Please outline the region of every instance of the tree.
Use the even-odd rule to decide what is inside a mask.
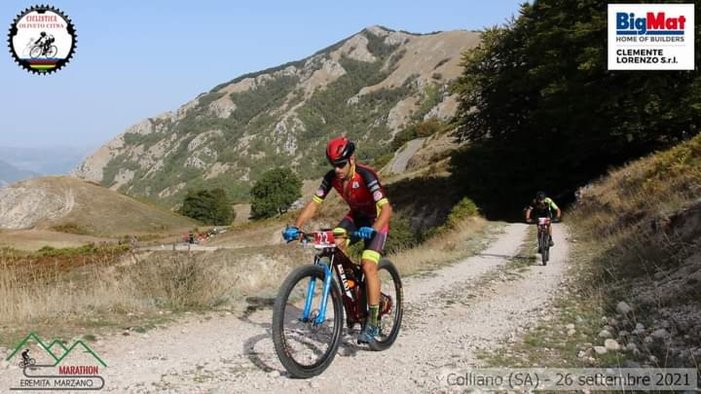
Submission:
[[[520,16],[503,27],[488,29],[483,35],[480,47],[463,55],[464,72],[456,85],[461,104],[456,117],[459,137],[472,143],[462,156],[453,161],[454,168],[480,207],[491,203],[499,211],[528,197],[537,189],[549,189],[556,194],[571,195],[577,187],[602,174],[608,168],[668,146],[698,133],[701,120],[701,107],[698,103],[701,81],[698,71],[633,72],[607,70],[607,2],[600,0],[541,0],[521,5]],[[696,30],[701,25],[696,19]]]
[[[301,189],[302,183],[295,173],[288,168],[275,168],[264,173],[251,189],[252,203],[251,214],[254,219],[273,217],[287,211],[287,210],[294,201],[301,197]]]
[[[229,225],[235,217],[235,213],[232,209],[231,204],[224,190],[220,188],[211,189],[189,190],[184,200],[180,213],[206,224],[219,225]]]

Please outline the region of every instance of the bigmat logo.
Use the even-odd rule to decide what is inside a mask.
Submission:
[[[668,17],[665,12],[648,12],[645,17],[636,17],[636,13],[616,12],[616,34],[619,35],[684,35],[684,31],[687,18],[683,15],[676,17]]]
[[[694,4],[608,4],[608,70],[694,70]]]

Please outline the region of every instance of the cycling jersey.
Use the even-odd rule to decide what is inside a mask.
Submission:
[[[559,210],[558,206],[554,202],[553,200],[547,197],[543,200],[543,204],[538,204],[536,200],[533,200],[528,208],[532,210],[531,213],[531,218],[546,217],[552,218],[553,212]]]
[[[314,195],[313,201],[320,205],[333,187],[349,206],[351,211],[350,214],[354,219],[359,220],[374,222],[378,215],[381,207],[389,202],[387,197],[375,171],[365,165],[356,164],[355,168],[351,169],[351,175],[348,181],[338,178],[334,170],[330,170],[324,177],[319,188]]]

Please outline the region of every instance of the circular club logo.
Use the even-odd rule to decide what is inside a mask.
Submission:
[[[67,16],[55,7],[41,5],[28,8],[18,15],[11,25],[8,39],[10,50],[16,62],[22,67],[30,72],[38,74],[48,74],[60,69],[68,63],[75,50],[77,36],[73,24]]]

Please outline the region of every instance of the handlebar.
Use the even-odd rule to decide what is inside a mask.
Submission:
[[[286,242],[289,243],[294,241],[307,242],[314,241],[315,235],[317,233],[329,231],[333,230],[320,230],[307,232],[303,230],[299,229],[299,234],[298,238]],[[354,231],[344,234],[337,234],[339,235],[334,234],[334,238],[348,238],[349,236],[355,238],[362,238],[359,231]],[[373,229],[373,236],[377,231]]]
[[[538,220],[536,219],[531,219],[533,218],[526,220],[526,223],[531,224],[538,224]],[[561,221],[561,219],[557,219],[553,218],[551,220],[551,224],[554,223],[560,223]]]

